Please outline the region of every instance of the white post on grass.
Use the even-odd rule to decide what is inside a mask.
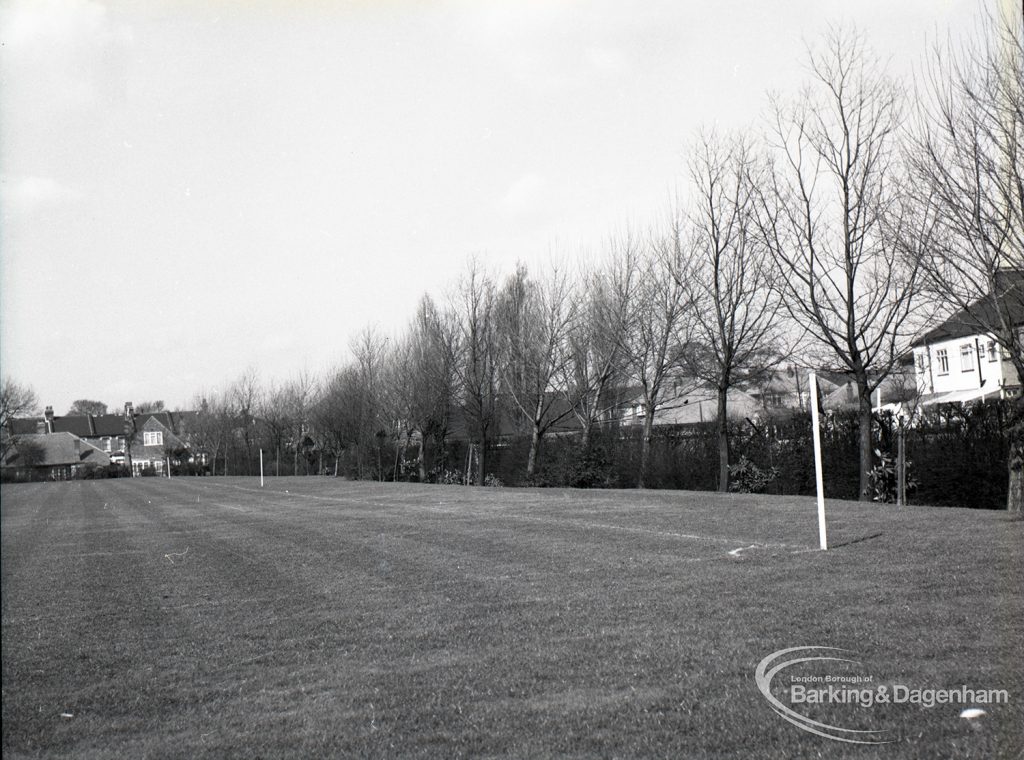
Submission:
[[[811,372],[809,377],[810,389],[812,420],[812,430],[814,451],[819,535],[820,550],[827,550],[827,543],[822,465],[821,456],[821,445],[819,423],[818,390],[816,374]]]
[[[263,451],[264,450],[260,449],[260,472],[261,488],[264,487],[264,478],[263,455]]]
[[[171,477],[171,465],[169,457],[166,458],[167,470],[167,476],[169,480]]]

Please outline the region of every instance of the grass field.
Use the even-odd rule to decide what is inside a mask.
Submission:
[[[122,479],[3,487],[2,500],[3,756],[76,758],[219,757],[1019,757],[1024,750],[1024,523],[1003,513],[829,502],[829,553],[818,552],[813,499],[699,493],[489,489],[344,482],[317,478],[273,478],[262,491],[253,478]],[[777,649],[814,645],[847,648],[879,682],[920,688],[970,687],[1007,690],[1010,699],[974,721],[960,718],[961,705],[820,705],[814,719],[886,731],[892,743],[872,747],[840,743],[802,731],[774,713],[753,680],[757,663]]]

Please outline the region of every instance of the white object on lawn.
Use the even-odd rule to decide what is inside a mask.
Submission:
[[[968,708],[963,710],[960,714],[960,718],[970,719],[974,719],[986,714],[986,712],[979,708]]]
[[[820,550],[827,550],[827,542],[821,452],[821,445],[819,424],[818,391],[816,372],[809,375],[812,418],[813,439],[815,466],[819,536]]]

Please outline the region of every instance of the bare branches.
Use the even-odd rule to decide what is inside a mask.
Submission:
[[[752,378],[775,363],[780,355],[783,332],[779,319],[781,304],[776,287],[777,271],[757,224],[758,194],[767,182],[766,164],[756,156],[751,144],[740,136],[723,139],[703,134],[690,160],[690,175],[697,197],[688,219],[692,234],[693,257],[686,272],[676,271],[680,285],[692,307],[692,339],[681,357],[689,373],[716,388],[718,399],[719,461],[719,489],[727,491],[729,474],[729,448],[727,410],[727,394],[737,381]]]
[[[861,37],[852,31],[832,30],[821,49],[810,53],[811,87],[791,106],[776,103],[773,125],[776,159],[767,191],[759,197],[761,234],[781,272],[780,289],[786,310],[857,383],[861,409],[861,492],[865,492],[871,463],[870,396],[910,344],[909,321],[917,277],[917,263],[901,255],[898,236],[894,232],[903,229],[905,187],[900,178],[896,134],[902,119],[902,91],[873,60]]]
[[[910,165],[914,180],[910,188],[923,233],[919,238],[904,237],[905,250],[920,263],[925,290],[937,301],[965,312],[1008,351],[1019,372],[1024,372],[1024,346],[1014,327],[1024,313],[1024,295],[1019,282],[1024,269],[1024,49],[1019,16],[1015,22],[991,17],[962,49],[951,44],[936,47],[923,81],[914,124]]]
[[[30,386],[19,383],[8,377],[4,377],[0,389],[0,444],[2,448],[0,454],[4,459],[14,443],[13,431],[9,429],[11,421],[17,418],[37,413],[38,407],[38,399],[35,392]]]

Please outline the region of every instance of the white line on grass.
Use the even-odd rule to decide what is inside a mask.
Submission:
[[[630,526],[624,526],[597,522],[577,520],[562,520],[502,511],[498,513],[486,512],[475,512],[476,516],[494,520],[504,519],[539,523],[567,527],[587,528],[648,535],[702,542],[731,544],[748,543],[749,545],[733,551],[743,551],[750,548],[811,550],[804,547],[783,543],[752,542],[750,538],[738,537],[728,537],[685,533]],[[361,499],[297,493],[287,493],[292,497],[343,504],[369,505],[374,503]],[[416,509],[440,514],[465,515],[465,510],[422,505],[416,505]],[[217,487],[228,488],[245,492],[265,494],[266,490],[253,489],[227,484],[218,484]],[[733,557],[739,555],[729,552]]]

